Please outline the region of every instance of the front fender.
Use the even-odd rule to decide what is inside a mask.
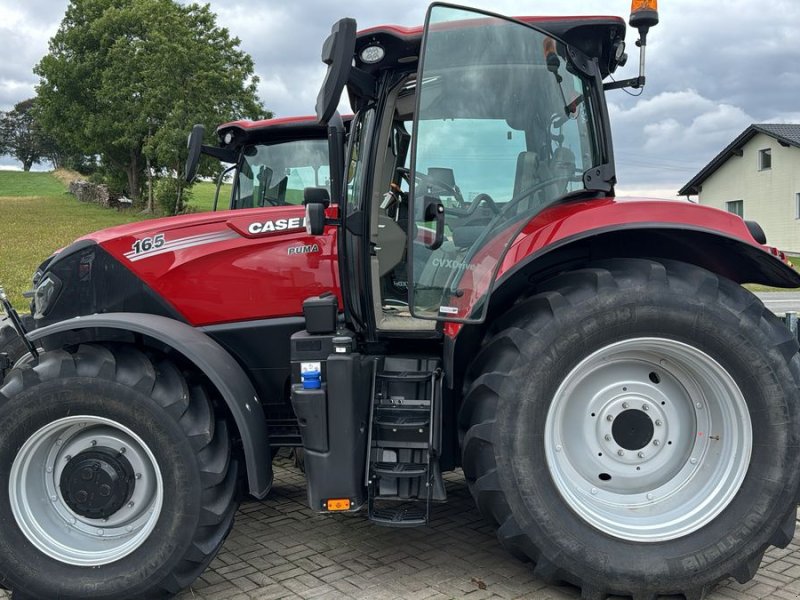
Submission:
[[[59,334],[89,329],[115,330],[144,335],[160,342],[181,354],[207,376],[220,393],[236,423],[242,440],[248,476],[250,494],[262,499],[270,490],[273,479],[268,432],[262,407],[255,390],[244,370],[221,346],[207,335],[184,323],[163,316],[135,313],[107,313],[69,319],[30,332],[27,336],[32,342]]]

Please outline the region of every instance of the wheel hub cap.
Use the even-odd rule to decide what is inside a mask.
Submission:
[[[612,430],[612,434],[614,441],[624,449],[629,450],[640,450],[649,444],[653,438],[654,428],[653,422],[645,412],[638,410],[629,409],[624,411],[613,421]]]
[[[96,567],[122,559],[142,545],[156,527],[164,501],[164,484],[155,456],[143,439],[126,426],[107,418],[88,415],[77,415],[57,419],[32,434],[19,450],[9,474],[9,495],[12,512],[19,527],[28,540],[43,553],[60,562],[77,566]]]
[[[67,506],[79,515],[93,519],[104,519],[114,514],[128,502],[133,493],[135,485],[135,474],[133,468],[123,453],[104,447],[84,451],[72,458],[65,467],[60,479],[60,490]]]
[[[714,359],[696,347],[664,338],[636,338],[613,343],[592,353],[571,370],[554,395],[545,424],[545,449],[549,471],[561,496],[578,515],[593,526],[613,536],[634,541],[661,541],[682,537],[710,522],[728,505],[738,491],[748,468],[753,440],[748,406],[734,378]]]

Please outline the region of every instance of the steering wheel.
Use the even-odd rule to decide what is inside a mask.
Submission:
[[[456,200],[459,207],[465,207],[466,205],[463,196],[458,188],[435,178],[415,172],[415,181],[431,189],[431,193],[438,195],[443,195],[435,191],[444,192],[444,195],[453,196]],[[403,167],[396,170],[406,181],[411,188],[412,183],[409,169]]]
[[[480,193],[473,198],[466,213],[466,216],[470,216],[475,213],[479,206],[484,203],[487,205],[494,215],[499,215],[501,211],[500,207],[496,204],[489,194],[485,193]]]

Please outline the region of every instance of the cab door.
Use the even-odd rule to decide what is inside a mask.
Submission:
[[[410,257],[409,305],[412,316],[422,319],[471,323],[483,322],[498,269],[514,239],[534,216],[566,195],[586,189],[582,175],[599,162],[590,109],[596,74],[580,52],[531,24],[482,12],[434,3],[429,9],[424,30],[416,90],[416,107],[413,124],[411,214],[409,221]]]
[[[369,175],[371,150],[375,118],[375,108],[369,108],[357,114],[352,122],[345,160],[344,186],[344,200],[340,209],[341,226],[339,235],[340,277],[343,301],[347,319],[358,331],[365,332],[369,337],[374,331],[374,311],[371,301],[372,296],[370,284],[370,258],[372,251],[369,234],[369,195],[366,191],[371,184]]]

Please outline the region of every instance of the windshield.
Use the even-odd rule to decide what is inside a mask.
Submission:
[[[476,19],[476,13],[434,5],[426,34],[424,62],[417,84],[417,107],[414,131],[414,216],[419,234],[414,245],[413,308],[415,316],[453,320],[479,320],[473,315],[464,314],[460,299],[486,293],[506,247],[529,218],[569,193],[584,189],[582,173],[601,163],[592,120],[591,79],[574,68],[568,56],[569,48],[546,34],[521,24],[491,17]],[[440,203],[444,211],[430,209]],[[437,226],[436,215],[445,221]],[[439,240],[431,240],[438,229]]]
[[[235,209],[290,204],[302,204],[305,187],[324,187],[329,189],[330,184],[327,139],[313,139],[311,140],[298,140],[269,145],[263,144],[246,145],[243,149],[234,189],[231,208]]]

